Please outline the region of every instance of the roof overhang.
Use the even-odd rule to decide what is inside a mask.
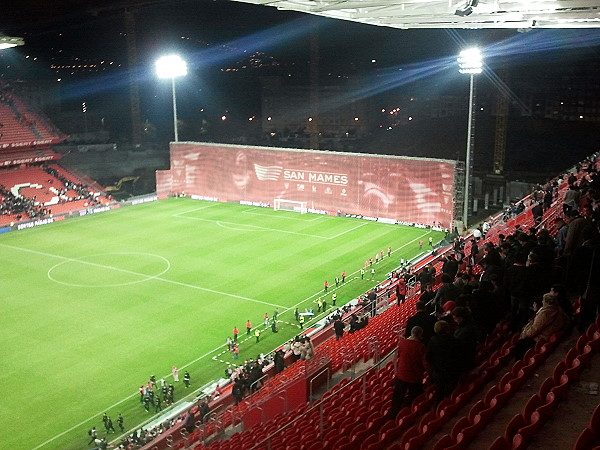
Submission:
[[[517,29],[540,28],[593,28],[600,27],[600,0],[522,0],[518,1],[486,0],[232,0],[244,3],[274,7],[280,10],[287,10],[379,26],[404,29],[415,28],[428,28],[495,29],[508,28]]]

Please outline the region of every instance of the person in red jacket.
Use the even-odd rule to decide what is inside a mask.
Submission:
[[[324,292],[327,292],[329,286],[328,281],[325,281],[324,284]]]
[[[233,341],[234,343],[237,342],[238,338],[239,331],[236,326],[234,326],[233,331]]]
[[[400,278],[396,286],[396,293],[397,305],[399,306],[403,303],[405,302],[407,291],[407,286],[405,281],[404,278]]]
[[[407,339],[400,339],[399,342],[396,355],[396,371],[394,383],[395,383],[391,408],[388,414],[388,419],[394,419],[404,404],[408,404],[423,391],[423,381],[425,369],[425,355],[426,349],[425,345],[422,341],[423,329],[418,326],[414,326],[411,331],[411,336]]]
[[[247,335],[250,335],[252,328],[252,326],[250,321],[249,319],[246,323],[247,333]]]

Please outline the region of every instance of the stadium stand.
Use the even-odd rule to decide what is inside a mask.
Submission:
[[[102,187],[84,175],[69,173],[58,165],[48,163],[60,159],[60,155],[52,150],[51,145],[65,139],[65,135],[56,129],[45,116],[14,94],[6,84],[0,84],[0,226],[47,218],[98,205],[110,204],[110,199]]]
[[[229,384],[208,399],[203,396],[199,402],[210,401],[210,413],[202,414],[199,403],[154,427],[120,439],[123,448],[295,449],[449,449],[470,448],[519,449],[544,440],[545,431],[571,401],[576,384],[595,363],[600,341],[599,301],[593,279],[598,279],[595,249],[600,247],[597,227],[600,222],[600,205],[595,204],[600,187],[597,154],[508,207],[503,213],[488,219],[485,232],[456,238],[451,244],[391,274],[389,279],[361,298],[357,307],[340,309],[340,315],[348,330],[341,339],[335,339],[331,325],[305,331],[316,347],[316,356],[295,361],[292,350],[285,349],[286,370],[276,375],[272,362],[264,365],[258,378],[239,402],[232,396],[233,384]],[[483,282],[490,282],[501,301],[501,320],[496,325],[480,331],[474,367],[463,372],[452,394],[438,402],[430,374],[424,374],[424,392],[389,418],[396,366],[395,349],[422,293],[415,275],[432,266],[436,273],[431,284],[438,293],[450,254],[459,255],[458,272],[453,282],[462,293],[451,300],[457,306],[467,306],[478,319],[484,314],[475,301]],[[39,219],[111,202],[101,187],[87,177],[67,170],[52,162],[60,158],[49,146],[65,137],[21,99],[0,85],[0,214],[0,225]],[[575,332],[568,327],[527,342],[523,357],[515,360],[516,350],[523,342],[521,329],[535,314],[531,308],[551,286],[550,280],[560,280],[576,298],[568,304]],[[567,437],[569,448],[586,449],[600,445],[600,412],[597,406],[584,429]],[[448,301],[435,297],[430,303],[440,303],[434,312],[453,326],[452,309],[441,314]],[[396,287],[401,276],[409,282],[406,302],[396,303]],[[498,275],[513,266],[521,267],[525,277],[516,281]],[[516,290],[524,285],[532,287],[524,299]],[[560,217],[567,217],[566,230],[555,220]],[[520,264],[518,253],[529,258],[528,265]],[[557,240],[544,240],[542,230]]]
[[[375,306],[366,302],[344,316],[347,323],[353,315],[370,315],[368,326],[335,340],[331,328],[326,328],[312,339],[319,343],[314,360],[293,362],[284,372],[266,381],[261,389],[237,405],[227,405],[227,392],[216,400],[226,407],[222,412],[212,414],[207,422],[199,421],[191,433],[181,431],[181,425],[164,432],[142,448],[249,449],[415,449],[419,448],[450,449],[468,448],[521,449],[538,440],[542,449],[545,435],[555,436],[544,431],[571,400],[570,395],[586,370],[598,362],[595,357],[600,346],[600,317],[597,313],[598,304],[585,297],[577,282],[576,261],[572,259],[563,265],[559,280],[566,282],[576,297],[570,306],[573,314],[572,324],[580,333],[567,326],[545,338],[535,339],[522,358],[515,359],[515,349],[522,339],[521,324],[514,320],[519,305],[513,302],[511,311],[479,342],[475,367],[464,374],[451,395],[438,403],[427,375],[424,380],[425,391],[390,420],[386,416],[390,408],[395,368],[394,349],[420,295],[418,283],[411,285],[406,303],[396,304],[394,277],[383,285],[386,301]],[[457,302],[470,301],[479,281],[487,276],[486,261],[498,251],[504,260],[515,256],[511,251],[543,252],[545,241],[534,241],[537,231],[547,228],[554,237],[561,231],[554,226],[554,219],[569,212],[564,206],[564,197],[570,185],[579,185],[585,196],[599,181],[596,174],[596,155],[567,173],[551,181],[542,189],[551,190],[553,199],[540,218],[533,215],[543,193],[535,192],[500,215],[490,219],[491,227],[477,244],[484,251],[472,255],[473,239],[470,235],[411,267],[413,274],[430,265],[436,268],[435,286],[439,288],[444,256],[450,252],[463,253],[458,272],[470,274],[466,298],[458,298]],[[560,444],[555,441],[550,445],[554,448],[590,449],[600,444],[599,422],[600,410],[596,405],[586,427]],[[295,382],[299,383],[302,400],[287,408],[285,391]],[[598,224],[599,212],[585,207],[587,200],[581,199],[579,208],[585,220]],[[324,373],[328,380],[315,390],[311,388]],[[527,282],[531,282],[535,269],[527,269]],[[518,240],[514,234],[529,234],[528,240]],[[399,269],[397,276],[407,276]],[[581,237],[576,249],[585,241]],[[552,260],[556,246],[552,243]],[[270,414],[265,413],[277,404]]]

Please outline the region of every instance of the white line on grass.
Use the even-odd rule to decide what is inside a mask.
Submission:
[[[110,410],[139,394],[138,392],[135,392],[130,395],[126,397],[121,400],[97,413],[64,431],[51,438],[35,447],[31,450],[36,450],[52,442],[70,432],[84,425],[90,421],[98,417],[106,411]],[[225,344],[212,350],[197,358],[191,362],[185,365],[180,367],[180,369],[184,369],[194,363],[210,355],[225,345]],[[172,375],[170,374],[161,377],[163,378],[167,378]]]
[[[99,416],[105,411],[109,410],[134,397],[140,393],[135,392],[107,408],[103,408],[102,411],[97,413],[89,418],[49,439],[43,443],[33,448],[32,450],[36,450],[52,442],[70,432],[84,425]],[[213,354],[226,345],[224,344],[180,367],[184,369]],[[65,258],[63,257],[21,248],[4,244],[0,244],[0,246],[26,251],[52,257]],[[311,299],[319,295],[320,291],[299,302],[290,308],[283,309],[282,314],[293,309]],[[428,234],[430,232],[427,232],[412,240],[398,248],[398,250],[414,242]],[[352,276],[360,271],[360,269],[350,274]],[[332,291],[339,289],[337,288],[332,288]],[[163,377],[164,378],[168,378],[170,374]],[[353,279],[349,279],[348,282],[354,281]],[[354,277],[354,279],[358,279],[358,277]],[[161,280],[165,282],[169,280]]]
[[[283,314],[314,298],[314,297],[323,298],[326,294],[322,291],[318,291],[318,292],[297,303],[289,308],[283,310],[280,314]],[[412,240],[397,248],[395,251],[399,250],[408,245],[413,243],[418,240],[430,233],[429,231],[424,233]],[[347,275],[348,280],[347,283],[351,282],[359,277],[349,278],[360,272],[360,269],[357,270]],[[339,287],[328,289],[328,293],[332,292],[339,289]],[[375,279],[371,281],[376,281]]]
[[[210,219],[195,217],[179,216],[179,218],[209,222],[212,222],[224,227],[223,224],[230,225],[229,229],[240,231],[264,231],[277,232],[295,235],[328,240],[333,238],[324,236],[294,232],[290,231],[247,224]],[[234,228],[232,227],[243,227],[242,229]]]
[[[184,214],[200,210],[202,210],[213,207],[218,206],[218,204],[211,204],[207,205],[192,209],[188,210],[173,214],[172,216],[175,217],[180,217]]]
[[[313,218],[309,219],[305,219],[304,217],[294,217],[290,216],[290,217],[283,215],[278,215],[277,219],[281,219],[292,220],[307,222],[313,222],[321,219],[324,215],[315,214]],[[250,208],[240,211],[244,214],[255,215],[264,217],[268,215],[263,212],[256,212],[256,207],[252,207],[254,208]],[[270,214],[273,212],[269,210]]]
[[[199,290],[216,294],[253,302],[279,308],[284,308],[284,306],[271,303],[260,300],[214,290],[213,289],[196,286],[181,282],[170,280],[156,276],[150,276],[146,274],[136,272],[116,267],[104,265],[48,253],[38,251],[14,246],[5,244],[0,244],[1,246],[39,255],[60,259],[64,261],[74,262],[85,265],[112,270],[136,276],[143,277],[149,280],[151,279],[189,288]]]
[[[364,224],[360,224],[355,227],[352,228],[337,234],[337,235],[331,237],[330,239],[335,239],[347,233],[355,230],[364,226],[368,225],[368,223],[362,223]]]

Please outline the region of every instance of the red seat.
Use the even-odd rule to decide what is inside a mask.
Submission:
[[[469,419],[466,417],[462,417],[462,418],[458,420],[451,430],[450,435],[452,437],[453,441],[456,441],[456,439],[459,433],[466,427],[470,425]]]
[[[438,440],[436,444],[434,445],[433,450],[445,450],[452,446],[454,444],[454,440],[449,434],[445,434],[442,438]]]
[[[479,400],[471,407],[467,415],[468,419],[471,424],[474,422],[475,416],[479,414],[479,412],[486,408],[486,406],[483,400]]]
[[[574,350],[578,353],[582,353],[584,347],[588,344],[589,338],[584,334],[577,339],[574,349],[570,350]],[[567,366],[569,365],[569,361],[564,360],[567,364]],[[571,362],[573,358],[572,357]]]
[[[579,435],[572,450],[588,450],[598,445],[599,444],[598,439],[594,433],[589,428],[585,428]]]
[[[533,394],[529,399],[525,405],[522,412],[523,416],[527,421],[531,415],[537,408],[543,404],[543,402],[541,398],[536,394]]]
[[[526,421],[521,414],[516,414],[507,425],[504,436],[507,442],[512,443],[513,439],[517,432],[520,428],[526,425]]]
[[[508,442],[504,436],[499,436],[492,444],[489,448],[489,450],[511,450],[512,444]]]
[[[539,389],[538,394],[541,398],[546,398],[546,395],[550,392],[551,388],[555,386],[555,384],[552,378],[553,377],[547,377],[542,384]]]
[[[490,405],[493,398],[500,392],[501,392],[498,384],[495,384],[485,393],[483,397],[483,401],[486,406]]]
[[[540,430],[543,424],[541,417],[538,411],[534,411],[531,415],[528,420],[529,423],[525,426],[519,429],[517,433],[522,436],[524,442],[529,443],[534,435]]]
[[[565,356],[564,360],[566,367],[570,367],[572,363],[575,358],[580,352],[575,348],[571,348],[567,353]],[[583,351],[583,346],[582,349]]]
[[[557,398],[561,399],[566,397],[568,391],[569,385],[570,380],[569,380],[568,376],[563,374],[559,379],[559,380],[558,384],[551,389],[551,391]]]
[[[409,440],[410,440],[420,435],[421,433],[419,426],[415,425],[407,430],[406,431],[402,437],[401,444],[403,448],[408,444]]]
[[[493,417],[502,407],[502,405],[498,403],[496,399],[495,398],[493,398],[489,407],[481,411],[480,411],[479,415],[481,416],[481,421],[486,424],[490,422],[493,418]]]
[[[600,405],[598,405],[595,409],[590,419],[589,428],[594,432],[596,436],[600,439]]]
[[[375,434],[371,434],[364,440],[360,446],[360,450],[366,450],[373,445],[378,445],[379,443],[379,436]]]
[[[553,380],[555,385],[557,385],[560,383],[562,375],[564,374],[564,372],[567,368],[567,367],[564,361],[560,361],[555,367],[552,377]]]
[[[545,421],[551,416],[557,405],[557,398],[553,392],[548,392],[546,395],[546,400],[544,404],[538,407],[536,411],[540,414],[541,419]]]
[[[513,385],[509,384],[504,387],[503,391],[498,393],[494,398],[499,405],[500,407],[505,405],[513,394],[516,389],[513,388]]]
[[[458,435],[456,440],[464,445],[470,444],[478,433],[485,427],[485,423],[482,421],[481,416],[477,414],[471,424],[463,429]]]
[[[428,411],[422,418],[419,423],[418,427],[420,431],[422,431],[424,426],[427,425],[431,422],[438,418],[438,416],[437,411]]]
[[[596,331],[594,334],[592,339],[587,342],[587,346],[588,345],[595,351],[597,351],[600,347],[600,331]]]
[[[568,377],[570,383],[571,382],[577,380],[578,380],[581,373],[583,369],[583,364],[582,366],[581,361],[578,357],[573,360],[571,367],[570,366],[567,370],[566,369],[564,374]]]

